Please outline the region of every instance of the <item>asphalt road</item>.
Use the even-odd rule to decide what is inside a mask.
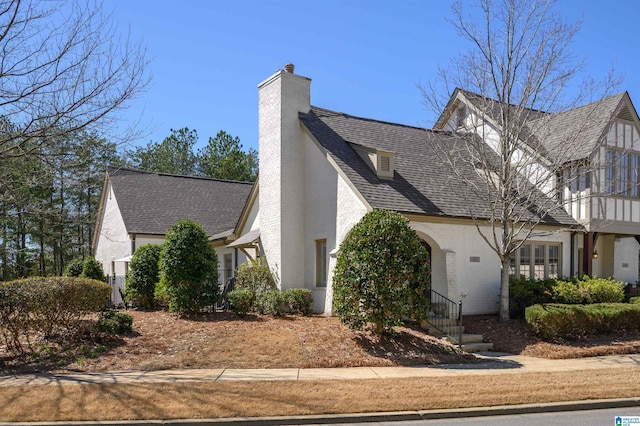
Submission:
[[[640,418],[640,406],[630,408],[623,408],[579,411],[533,414],[508,415],[500,416],[478,417],[455,419],[444,419],[417,421],[407,421],[391,422],[340,424],[344,426],[348,425],[367,426],[399,426],[446,425],[503,426],[523,425],[532,426],[617,426],[615,420],[616,416],[627,416]],[[626,426],[640,426],[640,423],[622,424]]]

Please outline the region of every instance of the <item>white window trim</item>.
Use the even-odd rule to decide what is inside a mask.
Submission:
[[[544,245],[544,255],[545,259],[544,268],[544,275],[543,279],[549,279],[549,246],[558,246],[558,256],[557,277],[562,278],[562,242],[538,241],[526,241],[512,256],[512,262],[515,258],[514,264],[509,266],[515,268],[514,274],[510,274],[510,277],[517,279],[525,278],[530,279],[534,279],[535,261],[535,245]],[[520,265],[521,267],[520,256],[521,248],[526,245],[530,246],[530,259],[529,266],[530,268],[529,277],[521,277],[520,272]]]

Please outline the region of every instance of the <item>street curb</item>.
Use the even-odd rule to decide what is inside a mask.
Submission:
[[[73,426],[98,425],[111,426],[134,425],[207,426],[229,426],[233,425],[260,426],[295,425],[350,423],[379,422],[410,421],[479,417],[523,414],[544,413],[632,407],[640,407],[640,397],[633,398],[608,399],[558,402],[535,404],[512,405],[455,409],[427,410],[413,411],[315,415],[299,416],[255,417],[245,417],[210,419],[143,420],[139,421],[93,421],[49,422],[0,422],[0,426],[59,426],[63,424]]]

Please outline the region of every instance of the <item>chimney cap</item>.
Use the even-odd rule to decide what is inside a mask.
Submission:
[[[292,74],[294,73],[294,68],[295,68],[294,64],[290,63],[287,63],[285,66],[285,71]]]

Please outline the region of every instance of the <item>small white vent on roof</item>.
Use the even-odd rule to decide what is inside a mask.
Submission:
[[[380,158],[380,171],[385,172],[389,172],[390,170],[390,157],[385,155],[382,155]]]
[[[386,179],[393,179],[394,175],[394,158],[396,153],[392,151],[382,150],[373,148],[365,147],[361,145],[350,143],[351,146],[362,159],[376,174],[379,178]]]

